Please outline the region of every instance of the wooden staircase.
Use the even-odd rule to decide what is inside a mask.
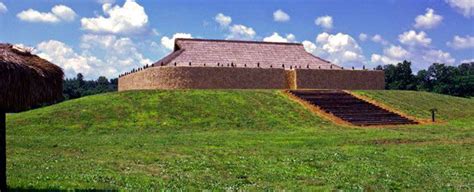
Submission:
[[[360,126],[383,125],[417,124],[417,122],[384,109],[365,101],[355,97],[350,94],[340,90],[291,90],[290,93],[309,103],[318,107],[322,110],[354,125]]]

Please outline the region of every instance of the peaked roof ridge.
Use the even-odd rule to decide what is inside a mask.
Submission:
[[[217,42],[221,42],[240,43],[247,43],[264,44],[268,44],[287,45],[294,45],[303,46],[303,44],[302,43],[290,42],[270,42],[260,41],[242,40],[234,40],[216,39],[209,39],[191,38],[176,38],[175,41],[175,43],[179,41],[204,41]]]

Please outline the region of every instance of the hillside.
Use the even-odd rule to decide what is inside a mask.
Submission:
[[[420,92],[388,91],[369,91],[357,92],[421,118],[429,118],[428,109],[434,106],[439,109],[439,116],[444,120],[444,124],[375,128],[340,127],[318,117],[277,91],[267,90],[190,90],[186,91],[145,91],[110,93],[86,97],[31,111],[7,116],[8,185],[14,189],[147,189],[151,188],[188,189],[258,189],[334,189],[399,190],[403,189],[436,190],[446,189],[463,190],[473,189],[474,100]]]

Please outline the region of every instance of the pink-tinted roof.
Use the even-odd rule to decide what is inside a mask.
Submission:
[[[330,68],[340,68],[340,67],[306,52],[302,44],[298,43],[280,43],[268,42],[246,41],[224,40],[188,39],[175,39],[175,45],[174,52],[154,64],[156,65],[168,65],[189,66],[190,61],[192,66],[202,66],[205,64],[210,67],[216,67],[218,63],[225,66],[233,64],[243,68],[244,64],[248,67],[257,67],[258,62],[261,68],[281,68],[283,64],[287,68],[297,66],[303,68],[313,68],[311,69],[321,68],[325,69]]]

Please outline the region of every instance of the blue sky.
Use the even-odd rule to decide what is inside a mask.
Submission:
[[[80,72],[88,78],[97,78],[100,74],[110,78],[129,70],[157,60],[169,53],[174,37],[254,40],[261,41],[300,42],[304,44],[307,51],[340,65],[348,67],[365,65],[369,67],[397,62],[406,59],[412,61],[415,70],[427,68],[433,61],[454,65],[474,59],[474,0],[364,0],[272,1],[268,0],[260,1],[245,0],[235,1],[198,1],[103,0],[0,0],[0,42],[6,42],[33,49],[33,52],[64,68],[68,78]]]

